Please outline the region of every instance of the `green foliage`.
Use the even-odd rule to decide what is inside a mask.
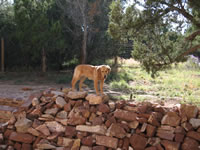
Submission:
[[[59,20],[57,20],[47,12],[53,9],[54,1],[49,0],[37,1],[24,0],[20,0],[15,2],[15,17],[18,29],[17,30],[17,36],[20,42],[20,44],[21,48],[28,57],[27,56],[27,61],[31,61],[31,62],[36,64],[40,64],[41,60],[42,48],[43,50],[43,47],[47,54],[56,51],[62,47],[63,47],[64,40],[62,38],[62,30],[61,25]]]

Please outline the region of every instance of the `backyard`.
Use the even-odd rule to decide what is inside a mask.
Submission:
[[[199,69],[197,65],[190,61],[176,65],[169,69],[164,71],[161,71],[157,77],[153,78],[145,71],[141,68],[140,64],[132,59],[126,60],[121,60],[118,68],[118,72],[111,72],[104,86],[104,90],[106,94],[110,96],[111,99],[118,100],[130,100],[140,101],[163,102],[171,104],[184,103],[189,103],[197,105],[200,105],[200,78]],[[69,71],[57,72],[49,72],[45,74],[36,73],[36,72],[29,73],[19,72],[11,72],[0,74],[0,97],[8,97],[21,99],[26,98],[32,93],[33,93],[49,89],[50,88],[58,89],[65,88],[70,88],[70,86],[73,70],[67,70]],[[93,93],[93,82],[89,80],[86,80],[84,88],[86,90]]]

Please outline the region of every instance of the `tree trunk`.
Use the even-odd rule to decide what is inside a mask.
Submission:
[[[87,29],[87,25],[85,17],[84,19],[84,28],[83,39],[82,43],[81,58],[80,64],[81,62],[81,64],[85,64],[86,63],[87,55],[87,33],[88,35]]]
[[[115,55],[114,60],[113,72],[118,72],[118,57],[116,56]]]
[[[42,72],[45,73],[46,71],[46,55],[44,47],[42,50]]]
[[[2,36],[1,41],[1,72],[4,72],[4,38]]]

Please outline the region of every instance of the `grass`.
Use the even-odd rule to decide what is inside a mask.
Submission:
[[[200,105],[200,73],[199,75],[200,68],[195,67],[188,68],[188,62],[177,65],[173,65],[171,69],[160,72],[159,76],[154,79],[148,74],[143,70],[141,68],[139,64],[122,64],[119,70],[119,73],[115,74],[114,77],[110,77],[111,79],[109,83],[110,87],[114,90],[122,91],[121,95],[114,98],[123,99],[130,99],[130,95],[132,94],[133,99],[138,101],[153,100],[176,100],[182,103],[189,103],[193,104]]]

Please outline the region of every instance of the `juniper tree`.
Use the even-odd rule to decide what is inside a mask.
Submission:
[[[133,46],[134,48],[132,54],[135,59],[141,62],[141,63],[146,70],[154,76],[158,71],[170,67],[172,63],[176,63],[184,60],[187,55],[196,51],[200,48],[200,44],[196,40],[200,33],[200,3],[197,1],[187,0],[183,1],[179,0],[174,0],[170,1],[166,0],[146,0],[143,2],[140,0],[134,0],[133,5],[129,6],[124,12],[118,8],[123,6],[119,1],[113,1],[110,14],[110,18],[109,27],[108,31],[111,37],[119,41],[124,41],[128,38],[133,40]],[[189,34],[185,34],[182,29],[187,29],[188,26],[193,26],[193,31]],[[139,10],[139,5],[141,9]]]

